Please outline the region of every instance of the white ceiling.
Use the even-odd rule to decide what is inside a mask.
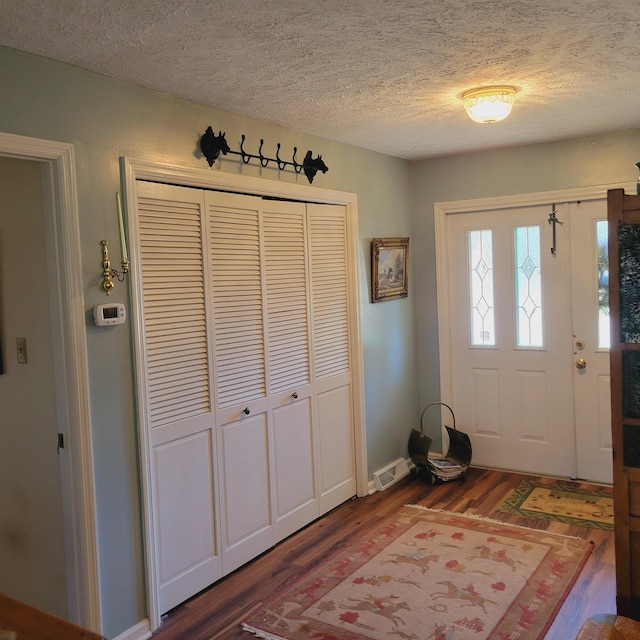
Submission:
[[[414,159],[528,143],[542,142],[640,128],[640,2],[629,0],[0,0],[0,44],[60,60],[115,78],[300,131],[408,159]],[[512,84],[519,90],[511,116],[502,123],[481,126],[468,120],[459,97],[464,90],[486,84]]]

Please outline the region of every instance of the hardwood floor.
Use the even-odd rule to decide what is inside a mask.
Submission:
[[[394,512],[403,504],[420,504],[427,507],[461,513],[471,513],[533,528],[546,530],[592,540],[596,546],[545,638],[549,640],[569,640],[575,638],[585,620],[596,613],[615,613],[615,584],[614,535],[612,531],[603,531],[494,511],[524,479],[589,488],[594,485],[496,471],[471,468],[463,482],[433,485],[411,476],[384,491],[347,502],[169,613],[164,619],[161,628],[152,635],[154,640],[248,640],[254,636],[241,629],[240,622],[253,610],[282,590],[293,584],[354,538]]]

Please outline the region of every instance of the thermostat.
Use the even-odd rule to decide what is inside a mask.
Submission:
[[[95,325],[100,326],[106,326],[122,324],[126,321],[126,310],[123,303],[97,304],[93,309],[93,316]]]

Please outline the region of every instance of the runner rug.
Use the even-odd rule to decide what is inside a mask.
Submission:
[[[593,544],[579,539],[510,525],[500,522],[406,505],[396,515],[356,541],[288,591],[281,594],[242,623],[243,628],[259,637],[274,640],[388,640],[392,638],[407,640],[541,640],[583,567]]]
[[[579,525],[604,530],[613,530],[614,524],[613,498],[610,490],[592,490],[540,483],[525,480],[513,491],[511,495],[497,510],[503,512]]]

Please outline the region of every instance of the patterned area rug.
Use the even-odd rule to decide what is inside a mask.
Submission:
[[[515,489],[511,495],[497,510],[503,512],[579,525],[604,530],[613,530],[614,526],[613,498],[611,491],[601,490],[590,490],[538,483],[525,480]]]
[[[273,640],[425,640],[539,640],[543,637],[589,555],[593,545],[587,541],[468,516],[405,506],[394,516],[344,550],[287,592],[282,594],[243,622],[243,628],[262,638]]]

